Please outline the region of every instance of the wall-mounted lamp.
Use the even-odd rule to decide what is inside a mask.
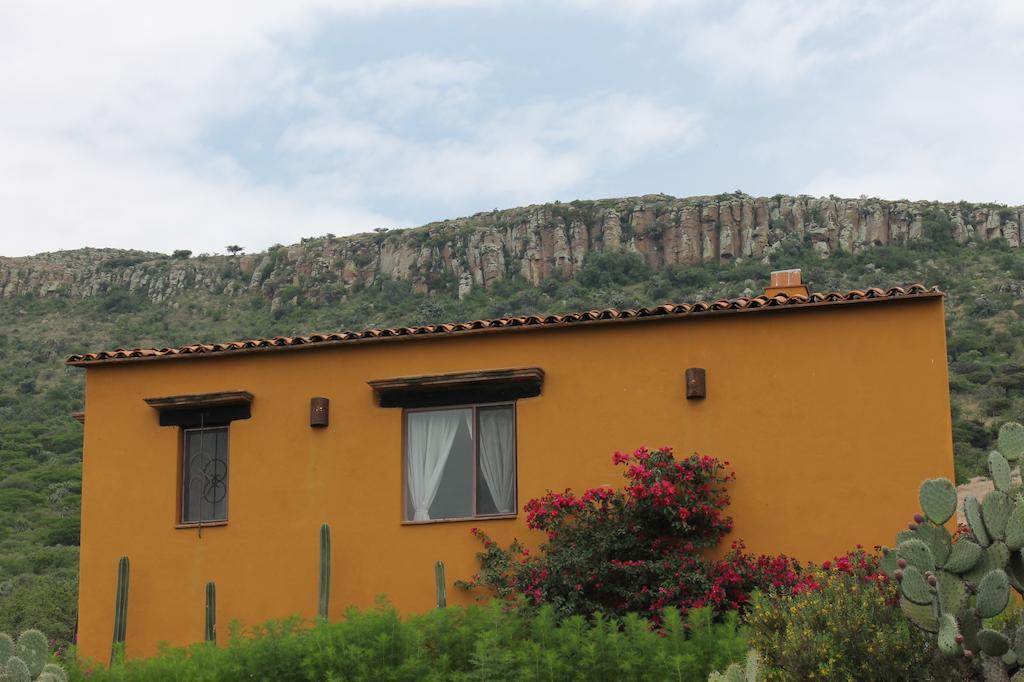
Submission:
[[[324,397],[312,397],[310,403],[310,427],[326,427],[329,422],[329,399]]]
[[[706,373],[704,368],[687,368],[685,373],[686,395],[686,399],[702,399],[706,398]]]

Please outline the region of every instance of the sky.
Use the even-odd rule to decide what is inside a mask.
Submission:
[[[755,195],[786,193],[1024,204],[1024,3],[1017,0],[806,0],[579,0],[518,2],[495,0],[250,0],[237,3],[0,0],[0,256],[16,256],[87,246],[222,253],[229,243],[254,251],[311,236],[416,226],[435,220],[540,202],[658,193],[684,196],[739,191]]]

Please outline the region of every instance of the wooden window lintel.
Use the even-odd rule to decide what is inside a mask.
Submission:
[[[522,368],[485,370],[373,380],[367,382],[374,392],[381,407],[402,407],[406,408],[507,401],[540,395],[545,373],[540,367]]]

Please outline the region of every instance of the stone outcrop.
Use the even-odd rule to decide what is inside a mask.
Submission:
[[[924,238],[927,224],[937,224],[959,243],[1002,239],[1009,248],[1020,248],[1024,207],[985,205],[798,196],[753,197],[740,194],[678,198],[662,195],[528,206],[428,224],[423,227],[338,237],[327,236],[253,255],[174,258],[163,254],[111,249],[80,249],[20,258],[0,258],[0,297],[28,296],[86,298],[117,290],[133,291],[157,303],[190,290],[229,296],[260,294],[285,303],[299,295],[326,301],[385,277],[410,282],[415,292],[456,291],[462,296],[476,287],[488,287],[500,279],[518,275],[535,284],[551,277],[572,277],[592,251],[622,250],[639,253],[652,268],[742,259],[763,259],[787,239],[808,242],[823,258],[839,251],[855,252],[873,245],[901,244]]]

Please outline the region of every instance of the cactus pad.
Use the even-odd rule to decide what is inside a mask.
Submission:
[[[903,559],[911,566],[913,566],[923,573],[929,572],[935,570],[935,560],[931,551],[927,545],[920,540],[915,538],[900,543],[896,549],[898,557]]]
[[[978,634],[978,639],[981,649],[990,656],[995,657],[1001,657],[1009,651],[1010,647],[1010,642],[1004,635],[996,631],[988,629],[982,629]]]
[[[1015,422],[1006,422],[1000,429],[998,437],[998,448],[1001,454],[1008,460],[1012,462],[1019,460],[1024,453],[1024,426]]]
[[[1007,523],[1006,534],[1006,543],[1009,549],[1014,550],[1024,548],[1024,501],[1018,499],[1014,504]]]
[[[904,597],[900,597],[900,606],[902,611],[913,624],[924,631],[932,633],[937,633],[939,629],[939,623],[936,615],[935,610],[931,604],[922,605],[914,603]]]
[[[897,561],[899,557],[895,551],[887,547],[883,547],[881,550],[881,555],[879,559],[879,566],[883,573],[893,579],[895,571],[898,569]]]
[[[741,666],[737,663],[733,663],[728,667],[724,673],[716,671],[712,671],[708,678],[708,682],[745,682],[744,677],[744,672]]]
[[[903,571],[903,576],[900,582],[900,590],[904,597],[916,604],[926,605],[932,603],[934,595],[924,575],[919,569],[912,565],[908,565]]]
[[[1008,521],[1012,507],[1012,502],[1007,494],[998,489],[987,494],[981,504],[982,517],[990,538],[994,540],[1004,540]]]
[[[956,638],[959,633],[956,620],[951,614],[943,614],[939,619],[939,629],[937,638],[939,650],[946,655],[955,655],[960,653],[962,649]]]
[[[931,479],[923,482],[919,491],[919,499],[921,507],[926,517],[934,523],[940,525],[945,523],[956,512],[957,500],[956,490],[952,482],[946,479]]]
[[[68,678],[66,672],[58,665],[51,663],[47,663],[43,668],[42,674],[39,679],[42,680],[45,675],[49,674],[55,682],[68,682]]]
[[[991,451],[988,458],[989,469],[995,488],[1000,491],[1008,492],[1012,489],[1011,472],[1010,465],[1003,455],[996,451]]]
[[[937,593],[941,612],[958,617],[965,613],[969,603],[969,594],[965,583],[958,576],[944,571],[940,571],[936,573],[938,578]]]
[[[952,546],[952,539],[948,531],[942,526],[935,525],[927,521],[919,524],[914,533],[916,538],[920,540],[926,544],[931,552],[936,565],[941,566],[946,562],[950,554]]]
[[[973,568],[962,576],[965,580],[976,585],[991,571],[997,569],[1004,570],[1010,559],[1010,553],[1003,542],[995,542],[984,550],[981,558]]]
[[[965,539],[960,539],[953,546],[949,556],[943,567],[944,570],[959,574],[967,572],[976,565],[983,553],[982,548],[975,543]]]
[[[5,633],[0,633],[0,665],[3,665],[10,656],[14,654],[15,644],[11,637]]]
[[[4,668],[5,676],[3,679],[6,682],[31,682],[31,676],[28,668],[25,662],[17,656],[13,656],[8,659]]]
[[[989,572],[978,584],[977,595],[977,607],[979,616],[983,618],[991,618],[1002,612],[1007,606],[1009,599],[1009,581],[1005,572],[1000,569],[996,569]]]
[[[981,619],[973,609],[958,620],[959,629],[961,634],[964,638],[963,645],[965,649],[975,652],[979,650],[980,646],[977,639],[977,635],[983,627]]]
[[[17,643],[18,657],[24,661],[32,678],[36,677],[41,673],[49,654],[49,648],[46,636],[38,630],[30,629],[23,632],[20,636]]]
[[[907,530],[905,529],[896,534],[896,543],[897,545],[907,540],[913,539],[916,537],[913,531]]]
[[[967,496],[964,502],[964,511],[970,531],[979,545],[986,548],[990,543],[990,538],[982,519],[982,512],[981,505],[975,497]]]
[[[754,649],[749,649],[745,661],[745,682],[759,682],[763,677],[761,659],[760,654]]]

